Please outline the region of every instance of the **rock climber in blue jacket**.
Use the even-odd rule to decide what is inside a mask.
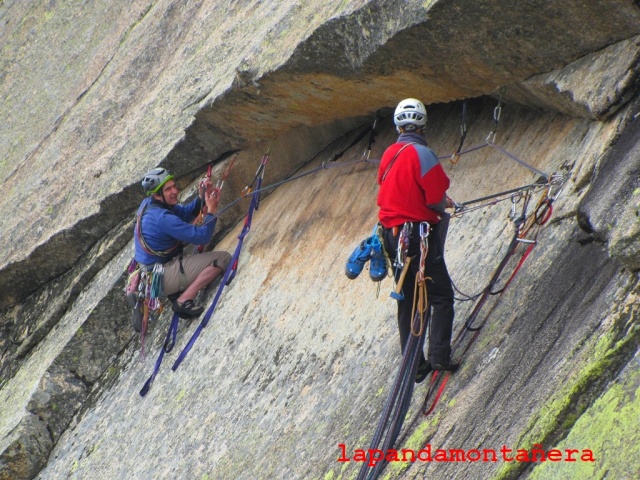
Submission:
[[[142,268],[152,269],[157,263],[162,265],[162,288],[164,295],[172,297],[173,310],[183,318],[195,318],[203,312],[203,307],[194,305],[194,300],[198,292],[212,282],[225,271],[231,259],[231,255],[225,251],[204,252],[192,255],[183,254],[183,245],[190,244],[205,245],[212,239],[217,218],[213,215],[218,211],[219,191],[213,188],[208,179],[199,185],[200,195],[187,205],[180,205],[178,197],[179,191],[173,176],[165,168],[155,168],[146,174],[141,182],[147,196],[142,202],[138,210],[134,239],[135,247],[135,259]],[[201,211],[205,214],[201,226],[193,223]],[[201,198],[206,202],[203,206]]]

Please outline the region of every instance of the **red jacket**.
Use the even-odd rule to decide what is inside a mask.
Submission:
[[[387,148],[382,157],[378,173],[378,183],[380,187],[377,203],[380,208],[379,213],[379,221],[386,228],[401,225],[406,222],[418,222],[425,221],[434,224],[440,221],[440,214],[444,209],[446,198],[446,192],[450,184],[449,179],[434,153],[426,146],[426,142],[422,136],[410,133],[400,135],[397,142]]]

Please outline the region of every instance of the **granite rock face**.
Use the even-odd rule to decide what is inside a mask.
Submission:
[[[525,1],[412,1],[287,2],[131,1],[127,5],[100,0],[89,2],[0,2],[0,172],[3,182],[0,257],[0,479],[61,478],[353,478],[361,466],[356,462],[337,462],[339,443],[366,449],[400,360],[390,279],[384,281],[378,295],[366,272],[352,282],[343,275],[344,261],[376,222],[376,164],[363,162],[363,151],[375,160],[395,138],[390,112],[399,99],[412,95],[429,105],[428,139],[452,180],[451,196],[461,202],[533,182],[537,177],[514,158],[544,172],[564,175],[551,222],[539,230],[538,243],[448,386],[434,417],[422,421],[418,409],[426,388],[418,387],[398,448],[530,448],[532,444],[595,449],[597,465],[562,463],[551,468],[515,463],[391,464],[386,477],[433,478],[585,478],[604,471],[623,479],[632,469],[607,447],[634,434],[613,424],[607,438],[592,430],[620,411],[637,412],[637,399],[630,394],[637,383],[640,155],[638,151],[640,10],[634,1]],[[238,197],[268,150],[265,185],[317,167],[316,173],[266,191],[241,257],[237,279],[226,289],[218,310],[182,366],[174,372],[169,369],[177,354],[169,354],[147,398],[137,395],[152,368],[170,320],[165,312],[142,344],[133,334],[123,296],[124,270],[131,256],[132,215],[142,197],[138,182],[143,173],[159,164],[174,171],[187,199],[210,161],[218,177],[235,151],[239,156],[223,191],[222,203],[231,205],[220,218],[215,247],[233,250],[248,201]],[[480,291],[503,253],[512,231],[507,200],[452,220],[446,258],[456,285],[467,294]],[[460,141],[461,105],[466,98],[468,136],[458,162],[447,160]],[[455,332],[460,331],[472,305],[457,301]],[[184,347],[196,324],[181,323],[176,351]],[[375,144],[367,134],[377,111]],[[210,288],[199,300],[208,304],[216,293]],[[495,146],[485,143],[491,131]]]

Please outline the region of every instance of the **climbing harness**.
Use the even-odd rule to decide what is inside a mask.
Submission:
[[[180,241],[176,241],[176,243],[167,249],[161,251],[157,251],[151,248],[146,241],[142,233],[142,219],[144,214],[149,207],[156,208],[162,208],[157,205],[153,205],[151,199],[146,199],[136,215],[136,223],[134,233],[139,242],[140,245],[145,252],[151,255],[161,257],[170,257],[183,246]]]

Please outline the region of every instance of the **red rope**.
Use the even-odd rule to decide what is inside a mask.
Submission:
[[[450,372],[447,372],[444,376],[443,380],[439,387],[431,407],[426,411],[422,413],[426,416],[432,413],[436,406],[446,386],[448,380],[450,376]],[[436,379],[439,373],[435,371],[432,377],[432,382],[429,390],[431,390],[431,387],[436,383]]]

